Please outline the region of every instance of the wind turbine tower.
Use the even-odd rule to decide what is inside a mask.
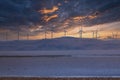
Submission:
[[[116,32],[116,35],[113,31],[112,33],[112,37],[113,39],[117,39],[118,37],[118,32]]]
[[[53,39],[54,31],[54,27],[55,26],[51,27],[51,39]]]
[[[116,40],[118,37],[118,31],[115,35]]]
[[[27,34],[27,40],[29,40],[29,31]]]
[[[53,31],[51,31],[51,39],[53,39]]]
[[[6,39],[5,38],[5,36],[3,32],[2,34],[2,40]]]
[[[112,31],[112,37],[114,40],[115,37],[114,33]]]
[[[45,29],[44,32],[45,30],[44,35],[44,39],[48,38],[47,37],[47,33]]]
[[[83,37],[83,28],[84,20],[81,20],[82,23],[80,28],[79,33],[81,40]],[[83,5],[82,9],[83,15],[85,11],[85,4],[86,4],[85,0],[81,1],[84,3],[82,3]],[[86,15],[84,15],[84,16],[85,16]]]
[[[8,39],[8,32],[5,32],[5,38],[7,42]]]
[[[42,38],[47,39],[47,29],[45,28],[41,30],[43,30],[44,37]],[[52,34],[52,27],[50,30]]]
[[[93,30],[92,32],[92,36],[93,40],[95,38],[94,35],[95,37],[95,32]]]
[[[98,38],[98,32],[97,28],[95,32],[96,38],[97,40]]]
[[[20,32],[18,30],[17,35],[17,39],[20,40]]]
[[[66,31],[64,27],[64,37],[66,37],[67,33],[67,29]]]
[[[80,35],[81,40],[82,38],[83,30],[81,25],[79,33]]]

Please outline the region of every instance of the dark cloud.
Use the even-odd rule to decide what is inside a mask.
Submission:
[[[23,25],[28,25],[30,22],[35,23],[39,21],[40,21],[39,18],[40,15],[36,12],[34,10],[31,6],[32,5],[31,1],[27,0],[22,1],[18,0],[0,0],[0,18],[1,16],[0,21],[0,25],[1,27],[5,27],[9,28],[11,26],[16,28],[17,27]]]
[[[119,15],[120,9],[120,0],[91,0],[93,1],[87,0],[0,0],[0,28],[11,29],[9,30],[24,29],[22,28],[28,29],[28,26],[33,29],[36,29],[36,27],[41,26],[42,26],[40,30],[40,31],[46,29],[47,29],[49,32],[51,27],[55,29],[54,31],[60,31],[65,28],[73,28],[77,25],[83,24],[87,26],[92,26],[98,24],[102,24],[109,23],[113,22],[120,21],[120,13]],[[48,13],[43,12],[42,14],[41,10],[48,10]],[[78,19],[79,20],[74,20],[74,19]]]

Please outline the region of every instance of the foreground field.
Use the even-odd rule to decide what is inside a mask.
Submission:
[[[32,77],[34,78],[24,78],[16,77],[18,78],[13,77],[15,78],[10,77],[8,78],[0,78],[0,80],[120,80],[120,78],[38,78]]]
[[[61,51],[57,51],[53,52],[53,51],[42,52],[38,51],[39,52],[30,52],[31,55],[29,56],[27,51],[25,55],[21,55],[25,53],[25,52],[13,52],[13,54],[8,52],[3,55],[1,53],[0,62],[0,77],[62,77],[77,77],[75,78],[84,77],[120,77],[120,58],[119,54],[120,54],[118,51],[71,51],[73,53],[68,54],[69,51],[65,51],[61,53]],[[56,55],[53,53],[58,52]],[[17,55],[14,54],[16,53]],[[19,55],[17,54],[19,53]],[[44,52],[44,56],[43,54]],[[91,53],[92,52],[94,53]],[[99,53],[100,52],[102,53]]]

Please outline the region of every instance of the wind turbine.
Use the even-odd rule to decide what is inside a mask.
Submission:
[[[85,21],[81,20],[82,23],[80,27],[79,33],[81,40],[83,37],[83,22]],[[85,7],[84,6],[86,2],[84,1],[86,0],[83,0],[83,6],[82,11],[84,15]]]
[[[8,32],[5,32],[5,38],[7,42],[8,39]]]
[[[27,40],[29,40],[29,31],[27,34]]]
[[[67,34],[67,29],[66,31],[64,27],[64,34],[65,38]]]
[[[112,37],[114,40],[115,37],[114,32],[112,32]]]
[[[99,35],[98,37],[98,27],[97,29],[92,31],[92,38],[95,39],[93,38],[98,39]]]
[[[2,40],[4,40],[4,33],[2,32],[1,36],[2,34]]]
[[[98,32],[99,34],[98,26],[95,31],[95,38],[98,39]]]
[[[2,36],[0,31],[0,40],[2,40]]]
[[[53,30],[51,30],[51,39],[53,39]]]
[[[98,32],[97,28],[95,32],[96,38],[97,40],[98,38]]]
[[[47,37],[47,32],[45,30],[45,40]]]
[[[20,33],[18,29],[17,34],[17,40],[20,40]]]
[[[44,29],[44,39],[47,39],[47,31],[48,30]]]
[[[80,35],[81,40],[82,38],[83,30],[81,25],[79,33]]]
[[[0,39],[3,40],[4,40],[4,33],[2,32],[1,31],[0,36],[1,36]]]
[[[112,37],[113,39],[117,39],[118,37],[118,32],[114,33],[113,31],[112,33]]]
[[[51,27],[51,39],[53,39],[54,31],[55,26]]]
[[[115,37],[117,40],[118,36],[118,32],[116,32]]]
[[[92,37],[94,40],[95,33],[96,32],[92,31]]]

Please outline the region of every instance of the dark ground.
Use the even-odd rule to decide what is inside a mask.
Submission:
[[[13,77],[4,77],[0,78],[0,80],[120,80],[120,78],[34,78],[36,77],[32,78],[23,77],[25,78]]]

